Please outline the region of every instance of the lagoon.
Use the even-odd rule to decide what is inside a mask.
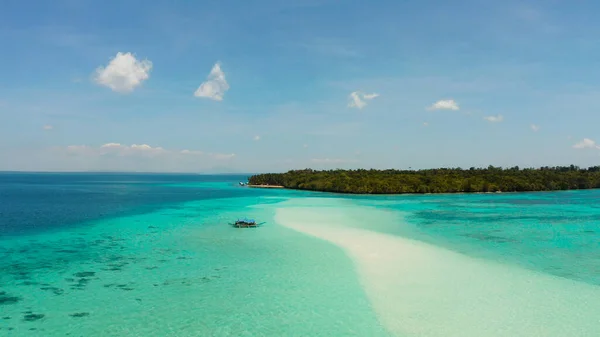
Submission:
[[[501,195],[361,196],[345,196],[274,189],[252,189],[238,186],[239,176],[87,174],[0,174],[0,271],[1,335],[36,336],[270,336],[600,336],[600,213],[595,201],[600,197],[599,190]],[[234,229],[226,224],[240,217],[250,217],[267,224],[257,229]]]

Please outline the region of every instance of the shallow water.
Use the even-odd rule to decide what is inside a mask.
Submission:
[[[357,220],[362,217],[378,223],[394,223],[398,216],[370,207],[350,205],[344,200],[326,200],[326,206],[321,207],[316,199],[289,201],[278,205],[276,221],[299,232],[331,242],[344,249],[357,266],[361,280],[380,319],[395,336],[593,336],[600,335],[600,287],[548,274],[532,271],[512,265],[471,257],[425,243],[367,229],[369,225]]]
[[[494,195],[485,194],[432,196],[405,198],[401,201],[389,200],[369,201],[365,204],[400,214],[410,226],[394,226],[386,228],[389,233],[410,237],[467,254],[504,262],[509,262],[527,268],[600,286],[600,202],[600,190],[580,191]]]
[[[244,176],[90,175],[44,175],[0,176],[0,336],[296,336],[497,336],[506,334],[524,336],[588,336],[600,326],[599,248],[598,191],[501,195],[471,195],[364,197],[242,188],[236,185]],[[237,230],[225,225],[243,215],[265,222],[262,228]],[[384,251],[391,259],[377,260]],[[383,249],[376,257],[371,249]]]
[[[104,336],[199,336],[287,335],[291,336],[384,335],[354,274],[352,265],[340,249],[291,232],[274,224],[268,209],[248,209],[245,214],[268,221],[260,230],[239,231],[223,225],[256,199],[248,200],[241,198],[226,205],[219,201],[190,202],[175,209],[109,220],[86,226],[83,231],[71,230],[19,240],[15,239],[4,246],[6,259],[2,263],[2,289],[7,295],[18,298],[17,303],[2,305],[2,316],[11,318],[4,321],[4,328],[13,328],[15,335],[63,336],[67,333]],[[331,278],[324,282],[322,274],[326,274]],[[44,316],[27,319],[30,314]]]

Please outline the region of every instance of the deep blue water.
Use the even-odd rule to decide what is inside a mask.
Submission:
[[[223,188],[210,183],[220,183],[234,185],[240,181],[245,181],[249,175],[208,175],[85,173],[0,173],[0,236],[15,235],[51,230],[106,218],[143,213],[177,204],[185,201],[258,195],[265,192],[261,190],[241,188]]]

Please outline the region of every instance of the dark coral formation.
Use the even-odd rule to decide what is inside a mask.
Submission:
[[[95,276],[95,272],[87,271],[83,272],[79,272],[74,274],[75,277],[82,278]]]
[[[205,277],[193,278],[189,278],[171,279],[165,280],[162,284],[163,286],[167,286],[177,284],[188,286],[190,286],[204,283],[212,281],[212,278],[219,278],[219,276],[203,276]],[[157,286],[156,284],[153,286]]]
[[[90,282],[119,275],[115,273],[132,267],[150,271],[162,267],[163,263],[169,263],[194,258],[189,252],[174,248],[153,248],[159,256],[156,260],[138,256],[128,252],[125,240],[116,236],[104,235],[101,239],[87,238],[74,234],[63,239],[43,243],[32,241],[14,249],[0,248],[0,284],[16,284],[20,286],[33,286],[30,290],[37,291],[38,295],[54,296],[68,296],[77,290],[86,290]],[[12,321],[42,322],[55,317],[38,312],[42,308],[31,307],[19,308],[24,298],[0,290],[0,305],[18,304],[19,311],[9,316],[8,311],[0,321],[4,323],[3,331],[7,330],[6,324]],[[157,287],[164,285],[179,286],[194,286],[210,281],[218,276],[172,279],[148,284]],[[138,283],[125,280],[116,283],[100,282],[104,287],[128,292],[138,289]],[[92,315],[88,312],[73,312],[64,314],[74,318],[81,318],[85,322],[85,318]],[[45,281],[48,275],[62,275],[55,281]],[[133,291],[130,296],[139,304],[143,302],[142,298],[134,298],[138,293]],[[151,226],[148,232],[157,228]],[[143,236],[152,236],[146,232]],[[29,326],[38,326],[33,323]],[[43,331],[38,327],[38,332]]]
[[[41,287],[40,290],[48,291],[52,291],[55,295],[62,295],[64,292],[64,290],[60,288],[54,287]]]
[[[87,285],[90,281],[90,279],[85,278],[81,278],[77,280],[77,282],[71,285],[71,289],[74,290],[84,290]]]
[[[130,291],[135,289],[133,288],[132,288],[130,284],[117,284],[116,287],[120,289],[126,291]]]
[[[8,295],[5,291],[1,291],[3,292],[0,292],[0,305],[6,305],[15,304],[21,301],[23,299],[22,298],[18,296],[14,296]]]
[[[43,314],[39,314],[27,313],[29,314],[25,314],[23,318],[24,321],[36,321],[41,319],[45,317],[45,315]]]

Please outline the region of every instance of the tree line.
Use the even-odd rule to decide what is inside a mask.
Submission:
[[[368,194],[436,193],[489,192],[514,192],[568,190],[600,188],[600,166],[584,168],[572,165],[566,166],[531,168],[522,169],[517,166],[508,168],[490,166],[486,168],[478,168],[472,167],[468,169],[454,168],[446,168],[419,170],[396,170],[392,169],[384,170],[367,169],[345,170],[340,169],[332,170],[292,170],[285,173],[271,173],[252,175],[248,180],[251,185],[279,185],[291,189],[343,193]]]

